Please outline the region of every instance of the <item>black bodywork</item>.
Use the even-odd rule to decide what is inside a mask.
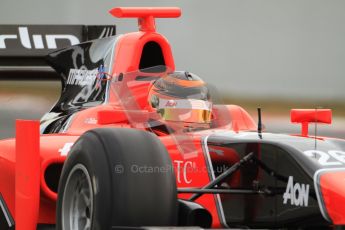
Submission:
[[[322,151],[326,152],[331,149],[335,149],[339,150],[344,149],[345,141],[335,139],[307,138],[305,137],[266,133],[260,134],[255,132],[241,133],[228,132],[224,133],[211,135],[207,140],[207,144],[209,149],[220,147],[231,149],[232,152],[236,152],[241,160],[249,154],[253,153],[253,157],[238,169],[240,177],[239,183],[234,187],[222,188],[227,189],[253,191],[253,193],[240,192],[231,194],[220,194],[221,206],[223,211],[226,224],[231,227],[242,227],[244,226],[257,228],[292,227],[329,226],[330,224],[322,214],[320,210],[326,207],[320,207],[316,192],[314,185],[314,174],[325,166],[320,166],[319,161],[319,156],[311,157],[306,156],[305,151],[314,150]],[[293,176],[293,182],[309,186],[308,201],[308,205],[295,205],[288,202],[284,204],[284,194],[287,189],[289,177]],[[213,162],[213,169],[220,166]],[[220,173],[215,171],[216,176]],[[218,154],[227,154],[221,152]],[[335,166],[327,166],[331,168]]]
[[[63,132],[68,124],[68,121],[74,113],[84,109],[100,105],[106,102],[107,98],[107,92],[109,85],[109,81],[103,80],[107,77],[105,73],[111,72],[114,54],[113,54],[118,36],[113,36],[92,41],[87,42],[49,54],[46,58],[49,63],[61,77],[62,89],[61,96],[50,112],[45,115],[41,121],[41,133],[56,133]]]

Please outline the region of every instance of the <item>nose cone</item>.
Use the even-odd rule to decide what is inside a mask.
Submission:
[[[345,207],[344,209],[345,203],[345,167],[344,169],[335,171],[326,171],[320,174],[317,179],[319,184],[318,185],[320,198],[324,202],[320,202],[321,207],[320,207],[323,212],[324,216],[328,216],[332,223],[336,225],[345,225]]]

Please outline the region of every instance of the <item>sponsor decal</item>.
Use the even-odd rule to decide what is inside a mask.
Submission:
[[[173,100],[161,99],[160,98],[158,107],[159,109],[166,108],[172,108],[185,109],[189,109],[204,110],[211,111],[212,109],[212,103],[208,101],[193,99],[183,99]]]
[[[97,124],[98,122],[99,121],[95,118],[91,117],[92,118],[86,118],[84,122],[84,123],[89,124]]]
[[[0,57],[42,57],[57,49],[61,49],[72,45],[76,45],[82,42],[115,35],[116,27],[112,25],[86,26],[85,25],[20,25],[0,25]]]
[[[174,164],[176,165],[176,174],[177,182],[179,183],[183,183],[188,184],[192,183],[192,179],[188,177],[188,171],[191,171],[191,169],[195,168],[195,165],[190,161],[174,160]]]
[[[306,207],[308,206],[309,192],[309,187],[311,187],[307,184],[294,183],[293,176],[289,176],[288,182],[285,193],[283,195],[283,204],[287,204],[290,199],[290,204],[296,206]]]
[[[106,67],[104,65],[100,65],[100,67],[98,69],[97,80],[96,89],[100,88],[101,87],[101,83],[104,81],[112,80],[113,78],[113,77],[110,73],[106,72]]]
[[[77,69],[70,69],[69,75],[68,76],[67,85],[71,85],[86,86],[91,86],[94,84],[99,73],[98,69],[91,70]]]
[[[165,105],[167,107],[173,107],[177,106],[177,102],[173,100],[168,100]]]
[[[7,47],[6,42],[10,40],[18,40],[23,48],[28,49],[57,49],[57,40],[63,40],[67,41],[72,45],[78,44],[80,43],[79,39],[75,36],[70,34],[48,34],[44,35],[40,34],[34,34],[30,36],[28,27],[24,26],[20,27],[18,27],[18,33],[16,34],[4,34],[0,35],[0,49],[6,49]]]
[[[59,152],[61,156],[67,156],[70,150],[74,143],[70,142],[64,144],[63,148],[59,149],[58,152]]]
[[[345,153],[344,151],[336,150],[330,150],[326,152],[318,150],[306,150],[308,151],[304,151],[304,154],[310,158],[315,160],[322,166],[334,166],[345,165]]]
[[[100,80],[104,80],[102,79],[106,78],[105,69],[104,65],[100,65],[100,67],[98,69],[98,75],[97,75]]]

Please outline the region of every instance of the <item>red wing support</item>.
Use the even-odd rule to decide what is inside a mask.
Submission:
[[[176,18],[180,17],[181,13],[181,9],[177,7],[117,7],[119,8],[114,8],[109,11],[113,16],[120,18],[138,18],[138,23],[139,29],[140,31],[151,32],[155,32],[156,29],[155,24],[155,18]]]
[[[332,122],[332,111],[329,109],[292,109],[290,115],[292,124],[293,123],[301,123],[302,127],[301,136],[306,137],[309,135],[308,132],[308,127],[310,122],[316,123],[331,124]]]
[[[39,212],[40,184],[40,136],[39,129],[40,123],[37,121],[16,120],[16,153],[15,176],[15,230],[36,230]]]

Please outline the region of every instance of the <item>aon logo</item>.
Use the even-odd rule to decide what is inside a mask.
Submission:
[[[289,176],[289,178],[286,190],[284,194],[283,195],[283,203],[286,204],[290,199],[290,204],[293,205],[298,206],[302,206],[307,207],[308,205],[309,191],[309,185],[308,185],[297,183],[294,184],[293,177],[294,176]]]

